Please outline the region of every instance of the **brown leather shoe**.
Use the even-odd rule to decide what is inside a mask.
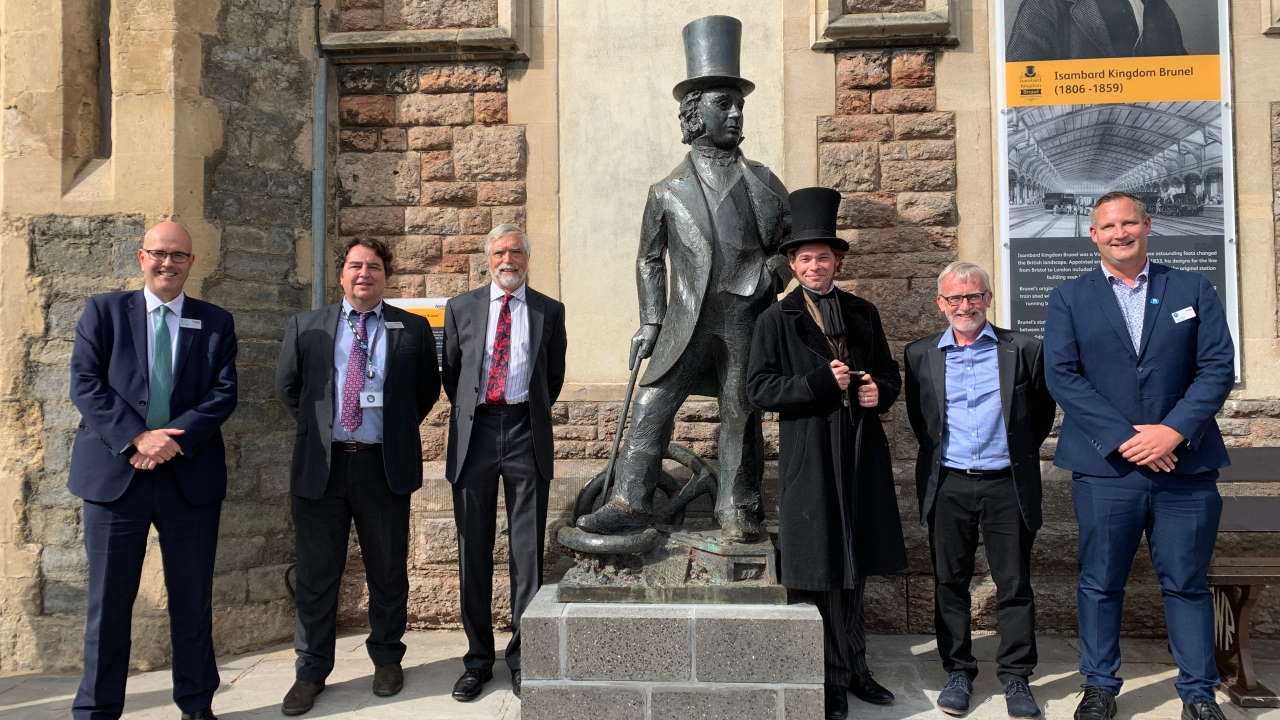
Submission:
[[[381,697],[394,696],[402,690],[404,682],[404,676],[402,668],[399,662],[376,666],[372,684],[372,691],[374,695]]]
[[[324,683],[313,683],[297,680],[286,694],[282,703],[281,712],[287,716],[294,716],[303,714],[311,710],[314,704],[315,697],[325,689]]]

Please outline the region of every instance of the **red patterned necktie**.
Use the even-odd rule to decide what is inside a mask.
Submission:
[[[486,387],[485,403],[493,405],[506,404],[504,396],[509,367],[511,344],[511,316],[510,303],[512,296],[506,293],[499,315],[496,328],[490,369]]]
[[[365,348],[367,344],[366,321],[371,312],[358,312],[358,321],[354,325],[353,342],[349,353],[343,386],[341,424],[349,432],[354,432],[362,424],[362,410],[359,396],[364,384],[368,358]],[[357,314],[353,309],[352,314]]]

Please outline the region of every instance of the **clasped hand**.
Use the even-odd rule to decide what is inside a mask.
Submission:
[[[150,470],[170,460],[181,452],[181,448],[173,438],[185,433],[183,429],[165,428],[145,431],[134,438],[132,442],[135,451],[130,459],[130,463],[135,469]]]
[[[1157,471],[1172,471],[1178,459],[1172,451],[1185,440],[1184,436],[1176,430],[1166,425],[1154,424],[1156,425],[1134,425],[1137,434],[1119,446],[1118,450],[1125,459],[1138,465],[1149,467]]]
[[[864,373],[861,376],[861,386],[857,388],[857,399],[860,406],[866,408],[872,408],[878,406],[878,388],[870,374]],[[830,367],[834,378],[841,390],[844,391],[848,389],[853,379],[853,374],[845,363],[838,360],[831,360]]]

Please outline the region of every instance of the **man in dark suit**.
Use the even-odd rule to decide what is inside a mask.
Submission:
[[[1041,715],[1027,682],[1037,662],[1034,595],[1031,584],[1031,552],[1035,534],[1041,525],[1041,484],[1039,449],[1052,427],[1055,407],[1045,384],[1042,345],[1036,338],[993,326],[985,316],[991,300],[988,274],[980,267],[968,262],[953,262],[939,275],[937,305],[950,324],[948,329],[909,344],[905,350],[907,412],[919,446],[915,473],[921,520],[928,525],[935,584],[935,620],[938,650],[949,679],[937,701],[938,708],[951,715],[967,714],[977,663],[972,651],[970,587],[980,532],[997,590],[996,607],[1001,640],[997,660],[1009,717],[1023,719]]]
[[[383,302],[386,281],[393,271],[391,251],[378,239],[357,239],[349,241],[339,256],[338,270],[344,295],[342,302],[291,317],[282,343],[276,374],[277,394],[298,422],[291,469],[292,512],[295,527],[297,573],[296,680],[283,699],[282,713],[295,716],[309,711],[333,667],[339,586],[347,555],[349,530],[354,519],[366,573],[371,631],[365,645],[376,668],[371,690],[378,696],[392,696],[401,690],[408,593],[407,562],[410,494],[422,485],[422,459],[419,426],[439,397],[440,378],[432,328],[426,319]]]
[[[600,509],[577,520],[578,528],[601,534],[636,531],[652,524],[652,504],[663,455],[670,441],[678,409],[690,394],[717,398],[719,411],[718,478],[714,515],[727,541],[754,541],[762,531],[760,485],[763,472],[763,444],[760,414],[746,400],[746,372],[752,332],[757,319],[789,279],[779,244],[790,228],[786,188],[766,166],[746,159],[741,152],[744,98],[755,85],[737,75],[741,22],[729,16],[709,16],[693,21],[683,29],[690,77],[676,85],[683,140],[693,148],[666,178],[650,187],[642,221],[637,270],[641,325],[632,340],[632,363],[649,357],[609,499]]]
[[[1223,716],[1213,697],[1219,678],[1214,659],[1213,608],[1206,578],[1222,504],[1216,485],[1218,469],[1230,463],[1215,418],[1232,387],[1234,350],[1220,298],[1204,276],[1149,262],[1146,249],[1152,222],[1139,198],[1117,191],[1098,198],[1089,232],[1101,255],[1101,266],[1055,289],[1050,297],[1045,330],[1046,377],[1051,393],[1065,413],[1054,463],[1073,472],[1072,492],[1079,529],[1078,621],[1085,692],[1076,712],[1077,720],[1104,720],[1113,716],[1121,683],[1119,637],[1124,591],[1133,556],[1144,533],[1162,589],[1170,646],[1180,671],[1175,685],[1184,704],[1183,720],[1220,720]]]
[[[220,307],[185,296],[182,290],[195,259],[190,236],[178,223],[165,221],[149,229],[137,254],[145,284],[143,290],[91,296],[77,325],[70,366],[70,396],[82,416],[74,441],[68,488],[84,501],[83,524],[88,564],[88,593],[83,678],[71,708],[76,720],[119,718],[123,712],[129,657],[132,606],[138,590],[150,525],[157,527],[168,595],[175,699],[185,720],[215,720],[210,703],[219,683],[212,641],[212,581],[221,503],[226,491],[226,467],[220,427],[236,408],[236,342],[232,316]]]
[[[1180,26],[1175,13],[1164,0],[1023,0],[1011,25],[1006,55],[1007,62],[1025,62],[1120,57],[1185,55]]]
[[[520,691],[520,617],[541,585],[549,485],[553,477],[552,407],[562,388],[565,370],[566,336],[563,304],[527,287],[527,271],[530,249],[528,238],[516,225],[501,224],[491,230],[484,243],[492,283],[450,299],[446,306],[444,356],[444,388],[452,403],[445,474],[452,487],[459,556],[462,619],[469,647],[463,659],[465,670],[451,691],[458,701],[474,700],[491,677],[495,654],[491,607],[497,488],[501,476],[508,523],[512,626],[513,632],[504,654],[516,696]]]

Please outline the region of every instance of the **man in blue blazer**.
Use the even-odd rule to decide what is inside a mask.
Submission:
[[[102,294],[89,298],[77,327],[70,365],[70,397],[83,417],[74,439],[68,488],[83,501],[83,525],[88,564],[88,594],[83,677],[71,710],[76,720],[116,719],[122,715],[129,659],[132,605],[138,589],[150,525],[157,527],[167,590],[172,642],[173,696],[185,720],[216,720],[210,709],[212,697],[219,684],[212,643],[212,580],[221,503],[226,491],[226,467],[220,427],[236,408],[236,340],[232,316],[217,306],[185,296],[182,289],[195,259],[189,234],[175,222],[161,222],[148,231],[137,254],[145,282],[143,290]]]
[[[1072,492],[1079,528],[1078,617],[1085,691],[1074,716],[1079,720],[1105,720],[1116,713],[1115,697],[1121,687],[1119,637],[1125,583],[1140,539],[1145,533],[1162,590],[1170,646],[1180,671],[1175,685],[1184,704],[1183,720],[1222,719],[1213,695],[1219,679],[1214,660],[1212,603],[1206,579],[1222,504],[1216,485],[1218,469],[1230,463],[1215,418],[1233,384],[1233,346],[1220,299],[1204,276],[1149,262],[1146,248],[1152,222],[1139,198],[1115,191],[1098,198],[1089,232],[1101,256],[1101,267],[1059,286],[1050,297],[1045,334],[1046,375],[1051,394],[1065,412],[1054,463],[1073,472]]]

